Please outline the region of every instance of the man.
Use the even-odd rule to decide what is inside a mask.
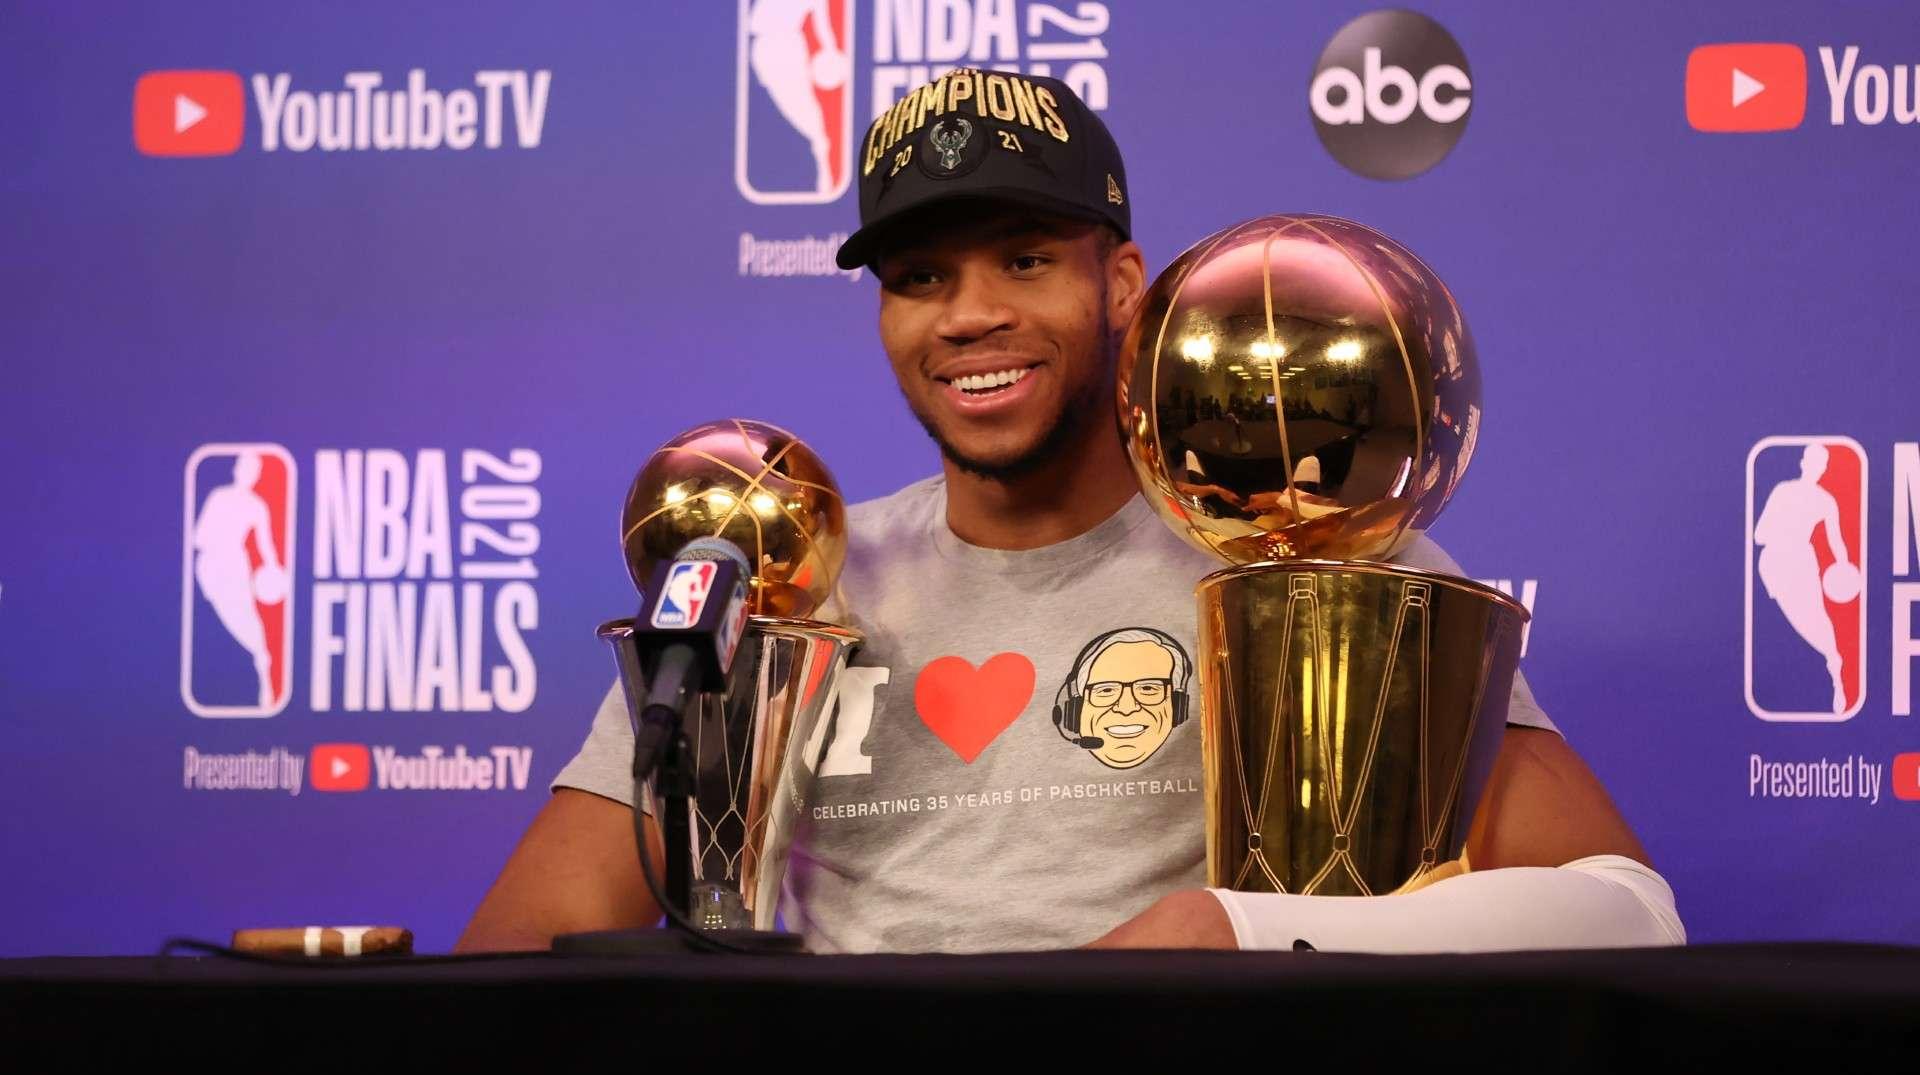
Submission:
[[[1115,348],[1148,286],[1144,260],[1130,237],[1130,200],[1120,156],[1103,124],[1058,80],[959,70],[913,93],[868,131],[860,166],[861,227],[840,251],[841,267],[872,265],[880,284],[880,337],[904,398],[941,450],[941,475],[850,510],[844,613],[868,638],[855,660],[795,843],[782,913],[816,951],[1037,949],[1081,945],[1339,948],[1390,951],[1671,943],[1683,939],[1668,890],[1600,786],[1517,681],[1504,746],[1468,846],[1472,870],[1407,895],[1368,900],[1235,894],[1206,890],[1199,731],[1175,716],[1195,647],[1193,583],[1217,566],[1162,525],[1140,494],[1112,424]],[[618,696],[610,692],[584,745],[468,927],[461,950],[545,946],[556,933],[645,925],[658,919],[634,858],[627,772],[632,740]],[[1448,557],[1423,537],[1400,561],[1458,574]],[[1035,684],[1064,683],[1049,699]]]

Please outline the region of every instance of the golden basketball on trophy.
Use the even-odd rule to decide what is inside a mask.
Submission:
[[[1192,544],[1230,564],[1197,585],[1210,885],[1240,890],[1330,895],[1375,895],[1410,889],[1460,868],[1473,812],[1497,754],[1527,612],[1516,601],[1469,580],[1391,563],[1432,524],[1465,473],[1482,419],[1474,345],[1454,296],[1426,265],[1392,239],[1350,220],[1273,214],[1220,231],[1183,252],[1153,283],[1122,345],[1117,390],[1118,419],[1136,475],[1159,516]]]
[[[622,543],[633,584],[643,587],[657,563],[674,558],[690,539],[716,536],[736,544],[750,559],[752,612],[765,615],[808,616],[827,602],[846,552],[846,526],[844,504],[829,470],[809,446],[789,432],[764,422],[730,419],[696,426],[668,440],[643,464],[627,492],[621,519]]]

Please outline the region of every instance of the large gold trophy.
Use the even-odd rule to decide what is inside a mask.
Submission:
[[[1189,542],[1231,564],[1198,584],[1209,885],[1239,890],[1331,895],[1378,895],[1408,890],[1464,868],[1466,835],[1500,744],[1526,610],[1510,598],[1469,580],[1389,563],[1431,525],[1469,465],[1482,413],[1473,346],[1462,314],[1445,285],[1409,251],[1372,229],[1333,217],[1274,215],[1222,230],[1186,251],[1155,280],[1122,346],[1117,414],[1135,472],[1159,515]]]
[[[835,481],[817,455],[793,434],[765,423],[734,419],[698,426],[671,439],[645,462],[627,493],[621,519],[622,546],[633,582],[644,590],[661,562],[674,560],[696,538],[721,538],[739,548],[748,559],[747,621],[724,687],[695,699],[685,720],[687,798],[665,795],[656,780],[646,790],[666,835],[667,900],[703,930],[734,934],[773,931],[795,823],[805,805],[816,760],[803,752],[814,746],[847,660],[862,638],[857,633],[812,617],[832,598],[846,551],[845,509]],[[603,624],[598,633],[614,647],[624,681],[640,675],[632,618]]]

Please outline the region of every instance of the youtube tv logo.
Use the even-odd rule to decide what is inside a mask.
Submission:
[[[1920,753],[1901,753],[1893,757],[1891,778],[1892,792],[1896,799],[1906,801],[1920,801]]]
[[[133,137],[137,149],[148,156],[187,157],[231,155],[241,147],[244,130],[244,92],[240,76],[233,71],[149,71],[136,81],[133,106]]]
[[[1805,54],[1797,45],[1777,43],[1734,43],[1699,46],[1689,54],[1686,71],[1686,110],[1689,126],[1704,132],[1754,132],[1786,130],[1800,127],[1806,113],[1807,67]]]
[[[310,754],[309,781],[312,790],[328,792],[356,792],[365,790],[369,785],[371,774],[370,753],[368,747],[362,744],[336,743],[323,743],[314,745]]]
[[[470,85],[441,88],[430,83],[425,68],[413,67],[399,80],[377,71],[346,71],[337,87],[302,87],[290,72],[254,73],[245,83],[236,71],[182,70],[149,71],[138,78],[133,91],[133,139],[138,152],[157,157],[204,157],[233,155],[241,149],[247,125],[247,96],[251,90],[259,153],[426,151],[517,148],[527,150],[540,147],[553,73],[545,69],[484,69],[473,72]]]

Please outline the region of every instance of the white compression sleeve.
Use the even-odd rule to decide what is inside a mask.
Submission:
[[[1395,954],[1684,945],[1685,935],[1669,884],[1654,870],[1624,856],[1602,855],[1580,859],[1557,868],[1506,868],[1461,874],[1406,894],[1377,897],[1323,897],[1208,889],[1225,907],[1241,949],[1293,949],[1300,940],[1318,950]]]

